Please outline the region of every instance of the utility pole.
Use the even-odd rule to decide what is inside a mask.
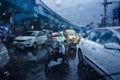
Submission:
[[[108,22],[107,19],[107,8],[109,4],[112,4],[112,2],[108,2],[108,0],[104,0],[104,3],[102,3],[104,7],[104,12],[103,23],[104,27],[106,27]]]
[[[104,4],[103,2],[104,8],[104,16],[103,23],[106,28],[107,24],[107,0],[104,0]]]

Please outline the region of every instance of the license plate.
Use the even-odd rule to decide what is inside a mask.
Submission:
[[[76,48],[76,46],[71,46],[71,48]]]

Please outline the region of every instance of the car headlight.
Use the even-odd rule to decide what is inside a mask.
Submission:
[[[32,39],[29,39],[24,42],[31,42]]]

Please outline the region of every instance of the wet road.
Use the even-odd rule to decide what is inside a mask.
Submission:
[[[64,64],[59,66],[54,67],[53,72],[49,74],[46,74],[45,71],[45,64],[47,57],[47,53],[45,48],[40,49],[36,50],[34,50],[31,48],[29,48],[25,50],[17,50],[12,46],[7,46],[9,53],[10,57],[11,57],[9,65],[8,63],[8,68],[11,73],[11,79],[9,80],[13,79],[11,80],[92,80],[88,78],[91,78],[93,76],[98,76],[98,74],[89,67],[89,68],[82,64],[77,63],[79,62],[77,57],[79,56],[75,55],[76,53],[70,55],[69,65],[70,64],[69,66],[68,66]],[[102,80],[100,79],[91,79],[94,80]],[[88,70],[89,72],[90,74],[88,74]],[[91,73],[93,75],[90,75]]]

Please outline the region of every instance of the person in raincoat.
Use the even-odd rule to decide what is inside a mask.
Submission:
[[[59,51],[61,53],[65,55],[65,47],[64,42],[66,39],[66,38],[63,33],[64,32],[60,32],[60,34],[58,38],[57,39],[58,42],[60,43],[61,47]]]
[[[59,35],[58,40],[60,42],[64,42],[64,47],[63,45],[62,51],[64,52],[66,61],[67,63],[69,59],[68,48],[68,43],[66,30],[66,26],[64,25],[61,26],[62,30],[60,33],[60,37]]]

